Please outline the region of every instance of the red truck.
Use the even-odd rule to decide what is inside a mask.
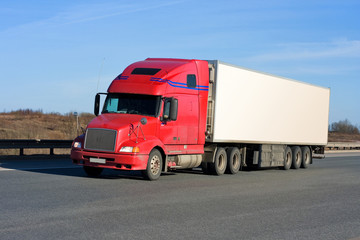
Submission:
[[[98,93],[95,97],[94,111],[96,116],[87,126],[86,133],[76,138],[72,144],[71,157],[74,164],[82,165],[86,173],[92,177],[100,176],[104,168],[120,170],[140,170],[148,180],[157,180],[164,171],[201,167],[205,173],[220,175],[226,172],[234,175],[245,166],[293,168],[307,168],[312,162],[312,153],[323,154],[327,142],[330,89],[320,87],[231,65],[215,60],[211,61],[197,60],[150,58],[130,65],[113,80],[106,93]],[[100,115],[100,95],[107,95]]]

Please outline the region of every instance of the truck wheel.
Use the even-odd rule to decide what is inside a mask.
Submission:
[[[241,155],[240,150],[236,147],[230,147],[232,148],[228,148],[226,152],[227,154],[227,167],[226,172],[230,174],[235,174],[239,171],[241,163]]]
[[[209,164],[213,173],[216,175],[220,175],[224,174],[225,171],[227,166],[227,156],[226,152],[224,148],[218,148],[216,152],[215,159],[214,163],[211,163]]]
[[[286,170],[290,169],[292,162],[292,152],[290,147],[286,147],[284,157],[284,164],[283,169]]]
[[[152,181],[152,180],[156,180],[160,177],[162,169],[162,163],[163,165],[162,157],[161,153],[156,149],[154,149],[150,152],[147,165],[147,169],[142,172],[145,178]]]
[[[312,158],[310,148],[308,147],[303,147],[301,148],[302,154],[302,158],[301,167],[303,168],[307,168],[311,162]]]
[[[210,166],[209,168],[209,163],[205,162],[202,162],[201,164],[202,170],[204,174],[210,174],[211,173],[210,169],[212,168]]]
[[[99,177],[101,174],[103,170],[103,168],[92,167],[88,166],[83,166],[83,168],[86,174],[90,177]]]
[[[298,169],[300,167],[302,160],[302,155],[301,148],[299,146],[296,146],[292,147],[292,168],[294,169]]]

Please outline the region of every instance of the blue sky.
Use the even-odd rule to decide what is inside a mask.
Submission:
[[[21,108],[41,109],[45,112],[92,112],[94,95],[99,91],[106,91],[109,83],[131,63],[150,57],[162,57],[208,59],[214,59],[322,86],[331,88],[330,122],[348,119],[351,123],[360,125],[360,0],[304,0],[300,1],[284,0],[218,1],[174,0],[130,1],[88,0],[73,1],[3,0],[0,6],[0,58],[1,80],[0,111],[9,111]]]

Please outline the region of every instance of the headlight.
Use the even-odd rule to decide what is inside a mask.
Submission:
[[[74,142],[73,147],[77,148],[81,148],[81,142]]]
[[[120,151],[120,152],[124,152],[131,153],[131,152],[134,153],[138,153],[140,151],[139,148],[140,147],[135,147],[125,146],[121,148]]]

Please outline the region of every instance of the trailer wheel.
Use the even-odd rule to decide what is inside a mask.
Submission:
[[[292,162],[292,152],[290,147],[286,147],[284,155],[284,164],[283,169],[286,170],[290,169]]]
[[[306,146],[307,147],[303,147],[301,148],[302,154],[302,158],[301,167],[304,168],[308,168],[308,167],[311,162],[312,158],[310,148]]]
[[[86,174],[90,177],[100,177],[101,174],[103,170],[103,168],[92,167],[88,166],[83,166],[83,168]]]
[[[292,149],[292,166],[290,166],[294,169],[298,169],[300,167],[302,160],[302,155],[301,148],[298,146],[293,146]]]
[[[215,155],[215,159],[214,163],[211,163],[209,164],[212,171],[214,175],[220,175],[224,174],[225,171],[227,166],[227,156],[226,152],[224,148],[218,148]]]
[[[230,147],[232,148],[228,148],[226,152],[227,154],[227,167],[226,172],[230,174],[235,174],[239,171],[241,163],[241,155],[240,150],[236,147]]]
[[[144,177],[149,180],[156,180],[160,177],[162,169],[162,163],[163,165],[162,157],[161,153],[156,149],[154,149],[150,152],[147,165],[147,169],[142,171]]]

